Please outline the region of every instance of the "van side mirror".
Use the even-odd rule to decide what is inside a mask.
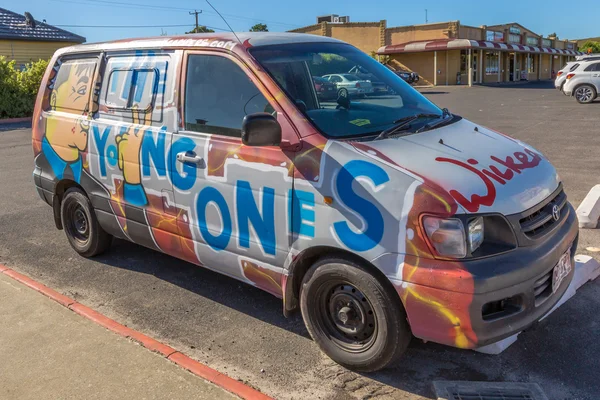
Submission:
[[[244,145],[253,146],[278,146],[281,142],[281,127],[273,115],[266,113],[255,113],[244,116],[242,126],[242,141]]]

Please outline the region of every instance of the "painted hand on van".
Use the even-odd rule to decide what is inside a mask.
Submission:
[[[45,133],[42,139],[41,150],[52,169],[56,178],[61,179],[66,175],[73,178],[76,182],[80,183],[84,160],[82,156],[86,153],[90,124],[88,118],[88,95],[94,71],[94,63],[83,63],[71,64],[67,63],[62,66],[59,73],[55,76],[50,97],[50,105],[52,109],[60,111],[81,112],[82,116],[77,119],[55,116],[46,119]]]
[[[145,113],[137,110],[133,110],[134,124],[137,125],[122,128],[118,135],[114,136],[117,147],[118,168],[122,171],[124,180],[124,198],[125,202],[138,206],[143,206],[149,204],[143,187],[141,183],[140,152],[144,135],[144,130],[140,124],[145,123]]]

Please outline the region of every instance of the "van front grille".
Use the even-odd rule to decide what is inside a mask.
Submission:
[[[534,286],[535,306],[537,307],[544,303],[552,294],[552,280],[553,270],[551,270],[541,277],[535,282]]]
[[[547,203],[537,210],[526,216],[520,219],[519,224],[524,235],[531,239],[534,239],[544,234],[553,228],[554,225],[564,218],[565,205],[567,204],[567,197],[562,189],[555,197],[549,200],[545,200]],[[553,211],[555,206],[558,208],[559,214],[558,220],[555,217],[555,212]]]

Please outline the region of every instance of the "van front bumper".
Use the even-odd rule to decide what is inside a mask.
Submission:
[[[556,229],[542,242],[530,246],[520,247],[506,253],[482,259],[467,261],[449,261],[426,259],[422,257],[404,256],[402,271],[388,276],[394,285],[404,305],[414,337],[460,348],[478,348],[501,340],[525,329],[546,315],[565,293],[574,275],[574,259],[578,238],[578,225],[574,208],[567,202],[568,215]],[[566,251],[570,251],[572,269],[552,294],[552,271]],[[372,261],[377,266],[389,269],[391,261],[397,263],[398,255],[387,254]],[[536,295],[548,280],[551,285]]]

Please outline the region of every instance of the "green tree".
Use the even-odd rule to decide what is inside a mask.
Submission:
[[[0,119],[5,118],[26,117],[32,115],[36,97],[41,83],[42,78],[48,64],[48,60],[41,60],[26,64],[22,70],[17,68],[14,60],[9,61],[4,57],[0,57]]]
[[[546,37],[550,38],[554,38],[558,40],[559,38],[557,34],[555,33],[557,32],[554,32],[550,34]]]
[[[590,48],[591,49],[591,53],[600,53],[600,42],[594,41],[586,41],[579,47],[579,51],[585,52],[586,53],[590,52]]]
[[[205,26],[198,26],[196,29],[196,27],[191,30],[192,31],[186,32],[186,34],[203,33],[211,33],[215,32],[215,31]]]
[[[268,28],[266,24],[258,23],[256,24],[250,28],[249,32],[268,32]]]

